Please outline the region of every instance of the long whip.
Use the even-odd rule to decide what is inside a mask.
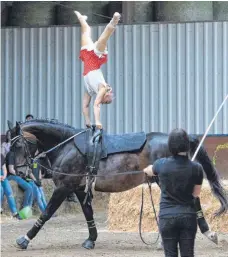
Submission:
[[[201,139],[200,143],[197,148],[191,160],[194,161],[199,151],[199,150],[203,143],[209,131],[215,120],[217,116],[221,110],[223,106],[228,98],[228,94],[227,94],[220,106],[214,116],[212,120],[204,134],[203,138]]]

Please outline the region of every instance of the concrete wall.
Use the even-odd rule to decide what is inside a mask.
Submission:
[[[213,6],[212,1],[181,1],[183,2],[177,1],[165,1],[163,2],[157,2],[155,3],[156,9],[155,14],[156,12],[156,20],[159,21],[184,22],[195,21],[212,21],[213,19]]]
[[[220,20],[224,21],[225,19],[227,22],[228,18],[228,1],[226,1],[220,2],[217,1],[213,2],[214,18],[214,20]]]
[[[173,22],[203,21],[224,20],[228,21],[228,2],[210,1],[155,1],[157,2],[151,1],[101,1],[51,1],[47,2],[41,1],[26,1],[22,2],[10,1],[1,1],[2,11],[2,26],[10,26],[31,27],[57,25],[72,25],[78,22],[72,10],[78,10],[85,14],[90,18],[88,20],[92,25],[106,23],[110,20],[106,16],[111,17],[115,11],[117,11],[123,14],[122,21],[123,19],[124,24],[136,24],[155,21],[166,22],[170,21]]]

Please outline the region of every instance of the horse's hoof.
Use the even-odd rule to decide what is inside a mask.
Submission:
[[[161,240],[160,242],[158,242],[156,249],[157,250],[163,250],[163,244]]]
[[[29,242],[23,235],[22,237],[21,237],[16,240],[17,247],[24,250],[27,249]]]
[[[218,245],[218,237],[217,233],[212,231],[208,231],[207,233],[204,233],[206,237],[214,243]]]
[[[86,249],[94,249],[95,245],[95,242],[89,239],[85,240],[85,242],[81,245]]]

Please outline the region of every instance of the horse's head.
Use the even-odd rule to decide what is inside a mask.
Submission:
[[[27,132],[23,131],[19,122],[16,122],[16,126],[14,127],[13,128],[12,123],[8,123],[10,138],[10,150],[14,152],[15,154],[15,166],[19,167],[22,166],[30,166],[32,162],[32,156],[33,158],[37,149],[37,141],[35,136]]]

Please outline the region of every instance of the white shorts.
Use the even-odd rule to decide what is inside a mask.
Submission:
[[[85,87],[86,87],[88,93],[92,96],[98,93],[99,85],[102,84],[106,85],[105,79],[104,79],[102,71],[99,68],[98,70],[94,70],[89,72],[89,73],[84,76]]]

